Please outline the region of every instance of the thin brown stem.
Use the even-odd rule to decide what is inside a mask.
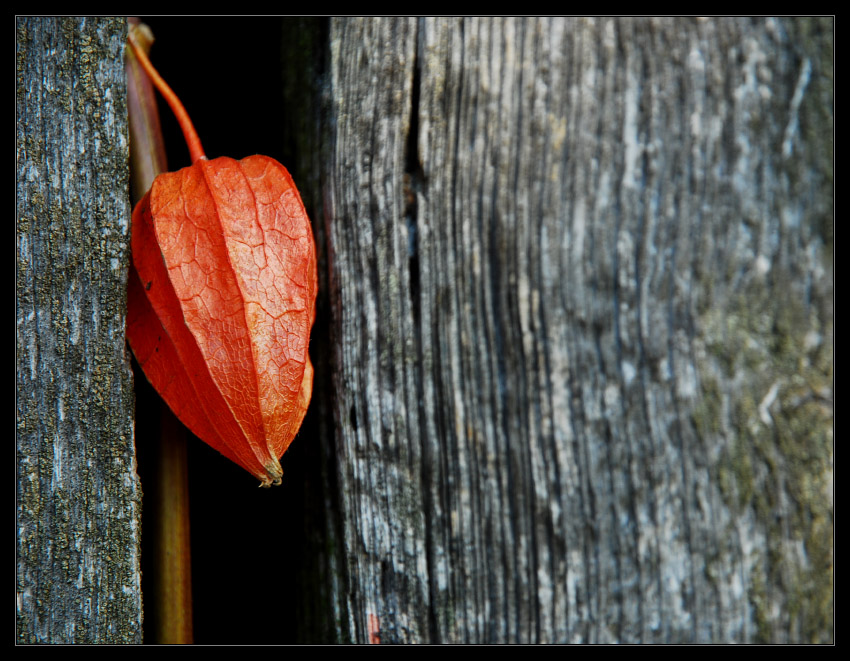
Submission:
[[[156,524],[154,544],[155,548],[154,568],[156,608],[152,624],[155,642],[166,644],[188,644],[193,642],[190,527],[187,464],[186,430],[163,401],[161,407],[159,445],[157,455],[155,492],[152,499]]]
[[[186,452],[186,430],[162,402],[157,410],[160,426],[158,439],[149,439],[148,448],[155,452],[153,474],[145,483],[146,535],[150,535],[151,562],[153,579],[149,584],[151,593],[145,595],[146,614],[145,627],[146,640],[155,643],[189,644],[193,642],[192,613],[191,564],[188,479]],[[153,41],[149,28],[130,19],[131,35],[136,45],[127,54],[128,101],[131,144],[131,175],[133,192],[136,202],[150,189],[153,179],[167,168],[163,141],[154,91],[149,78],[140,67],[141,58],[137,55]]]

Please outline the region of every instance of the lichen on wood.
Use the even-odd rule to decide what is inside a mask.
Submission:
[[[141,642],[141,603],[139,561],[141,489],[135,472],[132,378],[125,349],[126,276],[129,242],[128,153],[123,55],[127,24],[122,19],[33,18],[16,18],[17,207],[16,212],[17,428],[17,641],[24,643],[100,643]]]

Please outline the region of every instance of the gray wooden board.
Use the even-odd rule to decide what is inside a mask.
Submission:
[[[338,636],[358,642],[814,642],[832,640],[832,23],[830,19],[337,19],[330,20],[319,144],[315,146],[333,321],[336,442],[345,579],[337,583]]]
[[[125,19],[29,18],[16,18],[16,241],[17,641],[23,643],[141,643],[140,534],[141,489],[136,475],[133,442],[133,383],[124,341],[126,274],[129,250],[128,148],[123,54],[126,31]]]

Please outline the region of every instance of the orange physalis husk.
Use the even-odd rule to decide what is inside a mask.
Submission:
[[[150,190],[136,206],[132,220],[132,263],[128,288],[127,339],[148,380],[181,421],[198,437],[261,480],[263,486],[281,482],[282,472],[279,461],[297,433],[311,399],[313,371],[308,352],[310,330],[314,321],[317,286],[315,246],[310,223],[293,180],[282,164],[259,154],[239,161],[224,157],[206,161],[196,135],[191,143],[194,165],[156,177]]]

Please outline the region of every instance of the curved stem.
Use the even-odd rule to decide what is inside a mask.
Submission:
[[[201,143],[187,112],[177,96],[155,69],[145,53],[136,43],[131,32],[128,36],[128,41],[135,56],[156,87],[166,100],[175,116],[183,132],[190,154],[191,160],[193,164],[199,160],[206,159]]]

